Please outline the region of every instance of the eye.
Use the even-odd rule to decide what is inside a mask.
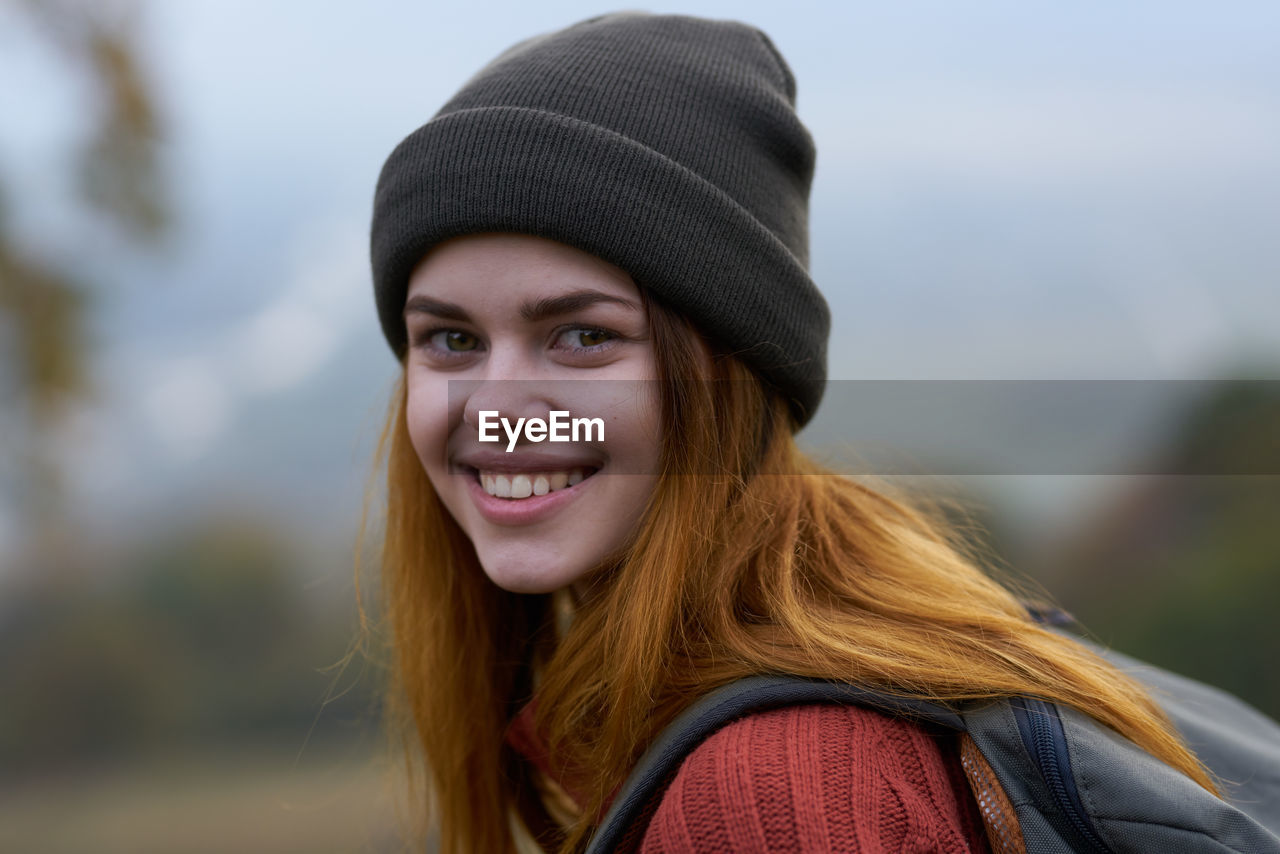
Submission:
[[[456,330],[439,330],[432,335],[432,343],[434,347],[452,352],[465,352],[475,350],[479,343],[478,338],[470,333]]]
[[[463,330],[447,328],[427,328],[414,332],[410,339],[412,348],[433,364],[440,366],[453,363],[459,360],[466,363],[473,353],[485,349],[479,336]]]
[[[617,338],[616,334],[607,330],[598,328],[581,327],[563,330],[557,338],[556,346],[568,350],[597,349]]]

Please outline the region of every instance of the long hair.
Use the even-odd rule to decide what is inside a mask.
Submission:
[[[988,576],[945,527],[902,501],[821,468],[796,448],[789,406],[731,354],[707,358],[698,335],[684,319],[647,299],[661,389],[662,469],[653,494],[621,560],[599,569],[565,621],[553,596],[508,594],[487,580],[466,537],[439,502],[409,442],[400,387],[383,436],[387,460],[387,524],[382,556],[384,606],[393,650],[390,707],[408,759],[422,758],[421,775],[412,789],[422,815],[431,814],[442,852],[514,851],[513,817],[518,815],[546,850],[578,851],[605,806],[652,738],[697,696],[747,674],[774,673],[841,679],[946,704],[1027,694],[1055,701],[1089,714],[1212,791],[1213,782],[1142,687],[1081,646],[1035,623],[1015,595]],[[553,821],[537,796],[535,773],[505,745],[506,728],[537,690],[535,728],[548,747],[557,783],[579,797],[581,812],[566,828]]]

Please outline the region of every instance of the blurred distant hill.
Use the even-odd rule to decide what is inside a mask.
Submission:
[[[146,539],[114,549],[88,543],[39,557],[0,600],[0,682],[6,695],[0,715],[0,786],[12,779],[202,748],[218,750],[237,745],[268,747],[284,756],[362,738],[376,728],[378,680],[363,656],[341,665],[357,633],[349,584],[318,590],[315,578],[343,570],[317,566],[283,528],[265,519],[227,514],[151,531]],[[346,550],[333,550],[337,567],[349,562]]]
[[[1217,386],[1215,393],[1190,410],[1166,447],[1154,450],[1164,471],[1233,472],[1237,474],[1125,478],[1130,483],[1117,499],[1097,508],[1090,519],[1066,541],[1041,553],[1037,572],[1068,609],[1101,640],[1127,652],[1235,692],[1276,718],[1280,713],[1280,481],[1273,466],[1280,443],[1280,397],[1274,383]]]

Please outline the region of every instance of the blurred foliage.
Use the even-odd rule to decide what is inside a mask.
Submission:
[[[134,243],[152,245],[166,232],[172,220],[161,164],[162,129],[151,84],[138,57],[138,35],[141,7],[135,3],[56,0],[22,0],[14,5],[28,19],[31,33],[56,51],[68,76],[86,84],[93,95],[87,139],[66,140],[76,165],[79,213],[115,226],[118,232]],[[0,329],[12,340],[0,348],[13,400],[4,404],[24,416],[30,436],[37,437],[62,415],[64,402],[89,390],[87,366],[93,353],[87,314],[94,283],[62,258],[33,251],[18,239],[5,189],[5,174],[23,164],[0,163]],[[41,455],[39,442],[33,441],[22,456],[26,464],[24,491],[38,516],[56,510],[57,462]],[[75,234],[60,235],[59,249],[78,244]]]
[[[18,6],[27,12],[37,31],[64,55],[68,70],[89,80],[96,95],[94,126],[87,140],[80,142],[78,184],[84,202],[138,239],[156,239],[170,223],[170,209],[160,167],[161,122],[158,117],[152,85],[143,72],[138,43],[142,9],[138,2],[87,2],[83,0],[23,0]]]
[[[1280,394],[1275,381],[1242,381],[1214,383],[1208,398],[1191,408],[1165,452],[1171,458],[1169,471],[1231,475],[1280,475]]]
[[[12,5],[73,93],[87,93],[86,100],[69,99],[68,107],[83,108],[83,134],[57,141],[51,156],[68,164],[74,189],[57,220],[67,229],[42,249],[23,239],[17,200],[6,190],[24,163],[0,162],[0,384],[4,440],[14,444],[16,468],[2,473],[13,482],[26,538],[0,599],[0,779],[194,746],[271,741],[300,751],[310,738],[344,738],[370,728],[376,715],[374,677],[359,679],[366,662],[339,668],[356,631],[352,604],[319,601],[303,589],[300,579],[315,576],[293,541],[264,522],[207,518],[174,533],[159,524],[137,532],[138,541],[118,552],[81,541],[60,513],[58,449],[44,439],[69,410],[66,403],[92,392],[93,312],[106,290],[71,249],[104,226],[120,248],[155,248],[173,227],[164,169],[164,124],[140,49],[144,7],[140,0],[18,0]]]
[[[67,396],[80,393],[84,389],[83,353],[72,342],[85,340],[82,328],[86,302],[83,288],[64,273],[21,257],[6,236],[8,232],[4,199],[0,197],[0,311],[11,318],[15,344],[5,350],[20,394],[24,396],[32,417],[39,422],[48,422],[56,410],[56,404]]]
[[[1280,476],[1275,475],[1280,432],[1280,383],[1215,384],[1212,394],[1189,411],[1164,453],[1169,471],[1261,473],[1135,478],[1125,497],[1097,511],[1092,522],[1054,555],[1047,555],[1042,568],[1062,602],[1101,640],[1144,659],[1235,692],[1272,716],[1280,719],[1280,629],[1275,616],[1280,593]]]
[[[116,558],[124,564],[117,580],[103,584],[101,565],[61,572],[8,593],[0,619],[0,681],[7,695],[0,716],[0,777],[195,745],[273,742],[300,752],[311,739],[347,739],[376,726],[376,681],[359,659],[346,669],[339,666],[356,631],[351,603],[317,602],[302,589],[299,561],[285,539],[261,525],[227,520],[207,522],[135,548]]]

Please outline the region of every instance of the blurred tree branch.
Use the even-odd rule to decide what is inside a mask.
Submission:
[[[152,239],[161,235],[171,219],[157,154],[162,135],[153,94],[138,59],[137,34],[141,10],[136,2],[93,2],[86,0],[20,0],[37,30],[62,53],[73,72],[91,79],[100,97],[95,129],[81,151],[79,182],[85,202],[139,239]]]
[[[71,202],[94,219],[112,224],[129,241],[138,245],[155,245],[173,222],[160,157],[162,134],[154,94],[139,59],[137,36],[141,11],[137,2],[93,2],[89,0],[17,0],[15,6],[31,24],[31,32],[59,54],[69,75],[90,84],[93,95],[92,129],[84,139],[66,141],[75,151],[77,198]],[[18,412],[28,438],[37,438],[56,423],[65,408],[64,403],[86,393],[92,383],[86,369],[92,350],[87,321],[92,283],[57,258],[42,257],[22,245],[10,214],[13,206],[5,185],[5,172],[15,164],[0,164],[0,328],[9,339],[0,350],[5,362],[6,392],[17,397],[11,412]],[[42,503],[57,492],[57,461],[41,459],[38,442],[32,441],[24,454],[24,493]],[[75,235],[60,235],[59,250],[74,244]]]

